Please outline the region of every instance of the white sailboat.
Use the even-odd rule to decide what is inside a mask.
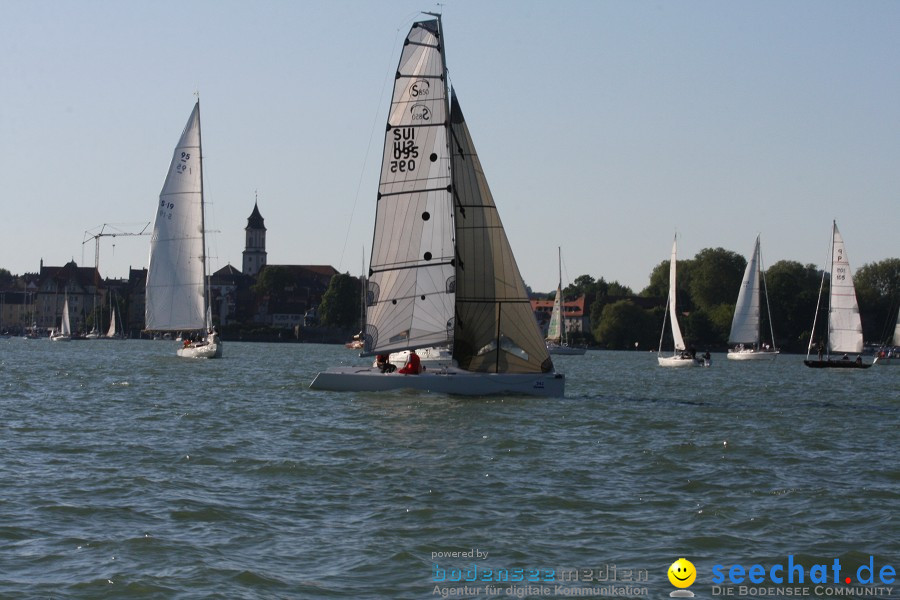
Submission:
[[[669,277],[669,288],[666,311],[664,317],[657,357],[659,365],[665,367],[691,367],[703,365],[704,361],[695,358],[694,354],[686,349],[677,317],[676,299],[677,295],[676,276],[677,250],[677,235],[671,250]],[[673,340],[673,352],[671,356],[664,356],[662,349],[666,328],[667,316]]]
[[[810,354],[814,347],[814,338],[826,272],[824,271],[812,329],[813,333],[808,348],[807,359],[803,362],[810,368],[869,368],[871,364],[862,363],[863,335],[857,300],[850,266],[843,239],[834,221],[833,223],[827,333],[826,343],[817,345],[818,357],[815,361],[810,358]],[[832,353],[842,355],[838,358],[832,358]],[[851,354],[856,354],[855,359],[851,359]]]
[[[222,343],[211,325],[206,270],[206,255],[200,108],[198,99],[176,147],[164,185],[160,194],[152,237],[146,289],[145,327],[149,331],[160,332],[201,331],[199,342],[186,341],[177,348],[176,356],[194,358],[217,358],[222,356]]]
[[[746,267],[738,296],[728,342],[736,345],[728,351],[727,358],[733,360],[773,360],[779,353],[774,344],[774,332],[763,270],[759,236],[757,236],[752,255]],[[761,312],[760,299],[761,288],[766,300],[766,310],[770,327],[770,343],[761,344],[760,321]]]
[[[398,67],[386,133],[368,281],[364,356],[430,348],[450,348],[456,365],[429,369],[415,375],[383,372],[373,366],[332,368],[319,373],[310,385],[313,390],[370,391],[409,389],[464,395],[507,394],[563,396],[565,377],[555,371],[534,317],[526,291],[456,96],[448,87],[441,16],[428,13],[436,19],[414,23],[404,44]]]
[[[50,337],[51,341],[70,341],[72,337],[69,312],[68,300],[66,294],[64,301],[61,318],[60,329],[51,332]]]
[[[124,338],[124,332],[120,332],[118,326],[119,316],[117,307],[113,301],[112,295],[110,295],[110,325],[104,337],[108,339],[120,339]]]
[[[585,349],[569,346],[567,337],[567,329],[563,309],[562,279],[561,262],[561,248],[558,246],[559,279],[558,286],[551,314],[551,318],[548,328],[548,334],[545,339],[549,353],[552,355],[581,355],[585,354]]]
[[[900,310],[898,310],[897,320],[895,324],[891,346],[880,348],[873,364],[884,366],[895,365],[900,365]]]

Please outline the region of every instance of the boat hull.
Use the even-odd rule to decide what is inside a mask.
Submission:
[[[804,363],[807,367],[820,369],[825,368],[850,369],[867,369],[873,365],[871,364],[859,363],[854,361],[846,360],[804,360]]]
[[[674,356],[665,357],[661,356],[657,356],[659,366],[670,368],[682,368],[704,366],[705,362],[701,359],[696,359],[688,357]]]
[[[315,390],[333,391],[370,392],[401,390],[405,389],[437,393],[472,396],[495,395],[524,395],[548,397],[564,397],[565,377],[556,373],[539,374],[475,373],[456,368],[447,368],[425,372],[417,375],[406,375],[398,373],[381,373],[378,369],[370,367],[336,367],[317,374],[309,387]]]
[[[554,355],[585,355],[586,349],[582,348],[566,346],[556,345],[549,345],[547,346],[549,354]]]
[[[779,351],[768,351],[746,350],[729,350],[727,356],[729,360],[747,361],[770,360],[774,360],[779,353]]]
[[[176,356],[186,358],[222,358],[223,346],[222,342],[215,342],[197,346],[182,346],[176,350]]]

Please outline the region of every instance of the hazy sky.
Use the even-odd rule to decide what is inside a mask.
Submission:
[[[566,1],[444,0],[442,7],[450,73],[525,282],[536,290],[551,291],[557,280],[557,246],[562,246],[565,281],[587,273],[642,290],[653,267],[668,258],[673,235],[678,231],[680,256],[689,258],[705,247],[722,247],[747,256],[760,232],[766,267],[783,258],[821,265],[827,256],[831,221],[837,219],[853,267],[899,255],[897,214],[900,173],[900,1]],[[185,1],[0,0],[0,266],[18,274],[74,260],[89,267],[94,261],[94,243],[85,235],[108,223],[123,231],[137,231],[152,218],[175,145],[200,90],[205,177],[215,270],[230,262],[240,269],[246,223],[256,195],[266,224],[269,264],[327,264],[356,275],[371,246],[376,189],[391,81],[406,32],[421,10],[438,10],[436,3],[407,0]],[[100,269],[105,277],[125,277],[128,267],[146,268],[150,237],[101,238]]]

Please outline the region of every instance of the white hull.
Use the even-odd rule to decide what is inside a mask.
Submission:
[[[418,375],[405,375],[397,373],[382,373],[374,367],[335,367],[319,373],[310,385],[311,390],[374,392],[406,389],[439,393],[476,396],[489,395],[525,395],[549,397],[563,397],[565,381],[563,374],[531,374],[475,373],[452,367],[423,373]]]
[[[549,345],[547,346],[549,354],[554,355],[584,355],[587,349],[574,347],[557,345]]]
[[[705,362],[701,359],[694,359],[689,357],[673,356],[666,357],[658,356],[658,364],[663,367],[678,368],[703,366]]]
[[[176,354],[178,357],[189,358],[221,358],[223,349],[223,342],[214,342],[196,346],[183,346],[177,349]]]
[[[71,337],[67,335],[61,335],[55,334],[51,336],[50,335],[50,340],[53,341],[71,341]]]
[[[728,351],[727,358],[731,360],[747,361],[756,360],[774,360],[779,353],[779,351],[770,351],[746,349],[742,350],[732,350],[734,349]]]

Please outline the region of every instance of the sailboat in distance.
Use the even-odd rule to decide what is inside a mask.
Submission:
[[[50,335],[51,341],[70,341],[72,338],[72,332],[70,322],[69,308],[67,294],[66,294],[63,305],[59,330],[54,330]]]
[[[669,289],[657,357],[659,365],[663,367],[689,367],[700,366],[704,364],[702,360],[696,358],[693,351],[687,351],[677,318],[677,234],[673,242],[670,260],[669,279]],[[673,352],[671,356],[664,356],[662,349],[666,328],[667,316],[669,321],[673,342]]]
[[[738,296],[728,342],[736,345],[728,351],[727,358],[733,360],[772,360],[780,353],[774,346],[774,333],[760,251],[760,237],[757,236],[752,255],[746,267]],[[760,319],[761,312],[760,301],[760,290],[764,294],[766,301],[766,310],[769,324],[770,344],[764,342],[761,346]]]
[[[429,13],[434,19],[414,22],[402,48],[387,125],[366,297],[367,310],[363,356],[383,355],[429,347],[452,348],[453,364],[421,371],[418,358],[406,368],[382,372],[377,366],[335,367],[319,373],[309,387],[313,389],[339,391],[372,391],[406,389],[465,395],[501,394],[563,396],[565,377],[555,372],[491,194],[457,97],[448,85],[441,15]]]
[[[199,332],[199,340],[194,342],[187,340],[176,349],[176,356],[194,358],[218,358],[222,356],[222,344],[211,324],[206,258],[205,224],[199,99],[195,105],[176,147],[164,185],[159,197],[151,243],[146,289],[145,326],[147,331],[170,332]]]
[[[551,355],[584,355],[586,351],[585,348],[570,347],[568,343],[568,334],[565,320],[564,307],[564,302],[562,290],[561,247],[558,247],[559,277],[557,290],[552,309],[550,322],[548,326],[548,333],[546,340],[548,350]]]
[[[862,362],[863,340],[862,328],[852,275],[844,243],[835,221],[832,230],[832,236],[826,343],[814,344],[816,324],[822,299],[825,277],[827,272],[824,268],[807,356],[803,363],[810,368],[824,368],[863,369],[873,366]],[[819,357],[815,361],[809,357],[815,345]],[[832,359],[832,353],[841,354],[839,358]],[[850,354],[856,354],[855,359],[851,359]]]

